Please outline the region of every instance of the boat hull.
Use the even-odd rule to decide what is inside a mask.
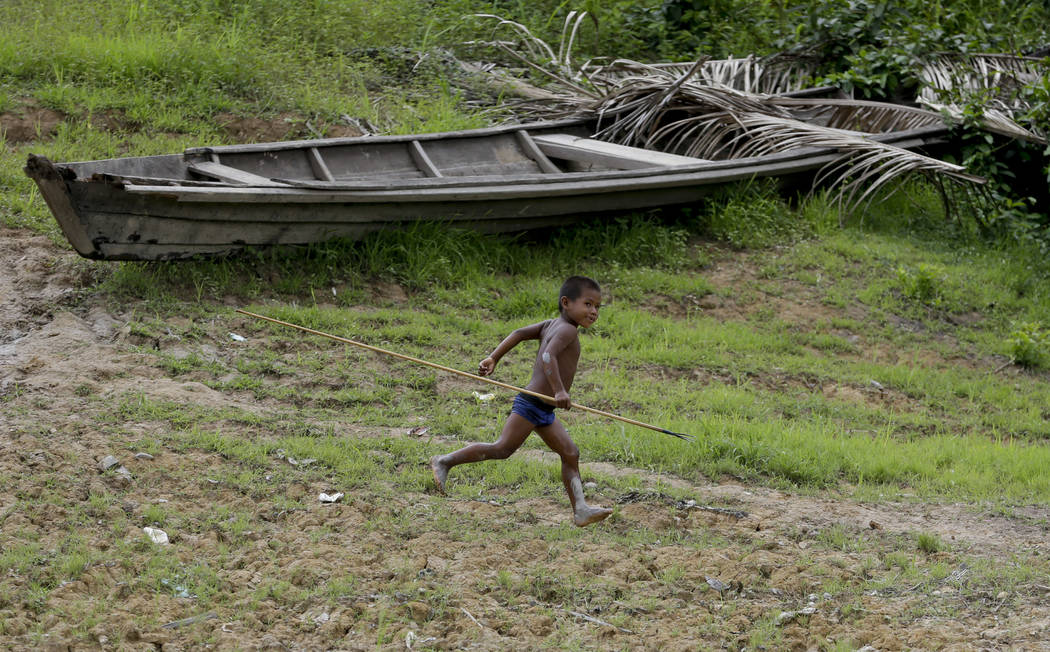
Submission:
[[[429,221],[490,233],[513,232],[565,225],[601,214],[621,213],[698,202],[721,185],[763,177],[776,177],[786,184],[807,178],[838,157],[836,153],[816,150],[741,161],[707,161],[681,167],[585,171],[566,168],[554,174],[526,173],[401,180],[381,177],[321,180],[306,178],[261,181],[257,186],[197,180],[183,171],[185,161],[215,153],[211,149],[191,154],[57,165],[44,158],[31,156],[25,172],[34,179],[67,238],[82,257],[104,260],[166,260],[221,255],[247,247],[311,244],[339,238],[358,239],[376,231]],[[914,146],[936,139],[935,130],[896,139]],[[510,130],[503,128],[477,132],[503,137]],[[374,138],[369,145],[402,142],[395,137],[380,141]],[[240,153],[257,147],[266,156],[265,146],[241,146]],[[508,161],[519,172],[523,165],[518,159]],[[501,160],[512,158],[506,151],[499,154]],[[214,148],[228,158],[227,148]],[[158,177],[157,169],[172,178]],[[426,136],[437,143],[441,136]],[[293,144],[278,144],[288,151]]]

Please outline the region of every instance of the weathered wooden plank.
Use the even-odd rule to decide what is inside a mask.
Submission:
[[[311,147],[324,148],[334,146],[354,145],[365,142],[378,143],[443,140],[503,134],[520,130],[524,127],[520,125],[505,125],[487,128],[411,135],[365,136],[334,138],[299,141],[287,141],[189,148],[185,150],[185,155],[201,155],[213,152],[222,154],[231,153],[254,153]],[[524,128],[531,130],[570,130],[577,129],[583,132],[589,121],[578,119],[563,120],[531,123]]]
[[[549,157],[600,165],[618,169],[640,169],[656,167],[673,167],[689,165],[705,162],[706,160],[621,145],[592,139],[582,138],[567,134],[541,134],[532,137],[541,151]]]
[[[555,165],[539,147],[527,130],[521,129],[514,133],[523,151],[539,165],[541,170],[545,173],[561,174],[563,171]]]
[[[194,172],[230,183],[249,186],[262,186],[269,187],[287,185],[282,183],[273,181],[267,178],[213,161],[198,161],[188,163],[187,168]]]
[[[439,178],[443,176],[440,170],[434,164],[420,143],[416,140],[412,140],[409,145],[409,150],[413,160],[419,169],[425,173],[427,177],[435,178]]]
[[[324,181],[334,181],[334,178],[317,148],[311,146],[307,151],[309,162],[317,179]]]

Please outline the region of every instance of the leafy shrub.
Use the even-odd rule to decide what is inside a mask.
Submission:
[[[1025,322],[1018,325],[1010,335],[1008,339],[1012,360],[1016,364],[1026,368],[1039,368],[1046,367],[1050,358],[1050,333],[1044,331],[1039,323]]]
[[[916,302],[935,307],[941,305],[944,300],[944,285],[946,281],[946,276],[944,270],[938,266],[924,263],[920,263],[915,271],[904,267],[898,267],[897,274],[902,293],[907,298]]]

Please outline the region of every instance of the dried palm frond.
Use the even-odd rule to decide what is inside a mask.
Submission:
[[[849,212],[886,185],[904,175],[917,173],[960,182],[985,183],[983,178],[967,174],[964,167],[939,160],[889,144],[871,140],[857,133],[818,126],[796,120],[777,118],[766,115],[751,114],[735,117],[751,137],[741,151],[741,155],[756,156],[806,147],[824,148],[846,152],[839,159],[822,169],[814,182],[815,186],[828,184],[838,189],[838,202]]]
[[[1046,144],[1047,140],[1043,136],[1022,126],[1013,120],[1011,111],[994,108],[986,107],[982,110],[981,119],[982,127],[987,131],[1018,139]],[[930,108],[939,111],[953,121],[962,123],[965,118],[964,109],[956,104],[939,104],[932,102],[923,102]]]
[[[608,95],[595,110],[600,120],[595,138],[703,159],[731,159],[755,157],[802,148],[816,148],[844,153],[818,174],[817,183],[837,188],[838,201],[847,212],[854,209],[887,184],[905,174],[916,173],[944,177],[954,181],[983,182],[980,178],[966,174],[964,168],[911,151],[864,137],[869,134],[943,125],[941,115],[921,109],[850,100],[818,100],[757,96],[722,87],[688,84],[688,80],[699,69],[700,61],[687,73],[668,85],[653,76],[624,79],[617,91]]]
[[[701,60],[694,63],[688,72],[674,79],[661,70],[658,74],[624,78],[616,90],[608,94],[592,108],[599,118],[599,127],[594,137],[627,145],[654,148],[659,148],[655,134],[670,120],[681,114],[692,115],[722,112],[730,115],[745,113],[771,113],[788,117],[789,113],[766,102],[764,97],[733,90],[727,87],[690,84],[689,79],[699,71],[705,61]]]
[[[1020,87],[1037,81],[1046,70],[1041,59],[1000,54],[980,54],[940,53],[925,62],[920,71],[920,79],[924,85],[920,92],[920,98],[935,101],[942,99],[939,93],[957,91],[961,93],[990,90],[999,95],[1013,98]]]
[[[1037,82],[1047,70],[1042,59],[996,54],[972,54],[942,53],[929,60],[920,71],[920,78],[923,84],[918,99],[921,104],[945,114],[950,120],[961,121],[966,113],[963,105],[974,104],[980,107],[983,125],[987,130],[1014,138],[1046,143],[1046,135],[1027,129],[1014,120],[1031,108],[1021,92],[1023,87]]]
[[[756,57],[752,55],[739,59],[705,60],[689,82],[704,85],[718,85],[753,94],[777,94],[804,89],[816,72],[815,59],[784,54],[770,57]],[[625,78],[652,75],[678,77],[689,71],[695,62],[643,64],[624,59],[617,59],[609,64],[597,67],[588,71],[589,77],[597,84],[602,83],[611,87]]]
[[[768,102],[773,105],[788,110],[794,118],[808,123],[865,133],[885,133],[944,124],[943,116],[936,112],[919,108],[887,103],[861,100],[824,98],[819,99],[799,98],[769,98]]]
[[[493,39],[488,41],[470,41],[464,45],[486,45],[496,47],[529,67],[550,77],[573,94],[593,99],[599,95],[584,85],[589,83],[581,71],[584,67],[574,68],[571,55],[571,51],[587,12],[570,11],[565,20],[557,53],[543,40],[535,35],[523,24],[491,14],[474,14],[477,18],[494,19],[496,23],[492,31]],[[518,41],[508,41],[496,39],[496,33],[506,28],[518,37]],[[515,47],[519,42],[528,54],[521,54]]]

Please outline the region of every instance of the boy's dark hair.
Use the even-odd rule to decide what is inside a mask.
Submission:
[[[563,284],[560,291],[558,301],[558,309],[560,314],[561,308],[561,297],[566,297],[571,301],[577,300],[585,289],[590,289],[600,293],[601,289],[598,283],[592,279],[584,276],[570,276]]]

